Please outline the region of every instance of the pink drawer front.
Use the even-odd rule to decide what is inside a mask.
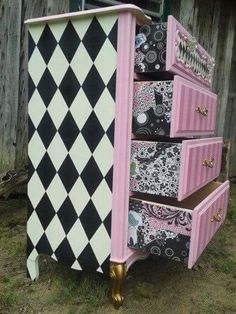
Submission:
[[[128,245],[133,249],[140,249],[150,253],[177,261],[181,261],[188,265],[188,268],[192,268],[203,251],[225,219],[227,208],[229,192],[229,181],[222,184],[218,182],[212,182],[208,184],[183,201],[179,202],[171,198],[163,197],[158,197],[151,195],[135,194],[130,198],[129,211]]]
[[[221,161],[222,147],[223,143],[222,138],[211,138],[195,140],[187,140],[182,142],[181,159],[179,182],[178,200],[182,200],[203,186],[217,177],[220,173]]]
[[[217,96],[213,93],[205,89],[178,76],[175,76],[173,84],[173,100],[171,118],[170,137],[183,137],[187,136],[208,135],[212,135],[214,134],[216,118],[217,100]]]

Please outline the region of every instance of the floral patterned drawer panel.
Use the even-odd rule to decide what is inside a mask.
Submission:
[[[213,135],[215,129],[217,102],[217,96],[208,90],[181,77],[176,75],[173,80],[165,81],[140,81],[134,83],[133,113],[132,130],[134,135],[151,136],[186,137],[205,135]]]
[[[205,139],[198,139],[184,140],[180,143],[133,140],[131,144],[130,187],[131,191],[171,197],[178,198],[179,202],[217,177],[220,171],[222,146],[222,138],[207,138]]]
[[[141,26],[137,35],[135,43],[136,48],[135,61],[135,73],[153,73],[157,72],[168,71],[174,74],[178,74],[200,84],[209,87],[211,86],[214,68],[214,60],[197,42],[195,38],[191,36],[173,16],[168,16],[168,23],[155,23],[151,25],[145,25]]]
[[[192,267],[224,220],[226,215],[229,190],[229,181],[224,183],[212,182],[182,202],[178,202],[173,200],[167,200],[163,204],[163,198],[150,199],[146,196],[135,195],[130,198],[129,209],[128,246],[133,249],[143,250],[152,254],[183,262],[190,268]]]

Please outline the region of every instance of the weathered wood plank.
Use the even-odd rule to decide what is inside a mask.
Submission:
[[[1,75],[0,79],[2,87],[0,96],[1,102],[1,125],[0,127],[1,141],[0,145],[1,151],[0,169],[7,169],[14,168],[15,163],[16,145],[16,125],[18,109],[18,97],[19,75],[19,65],[20,43],[20,31],[21,9],[21,1],[7,0],[9,1],[1,1],[1,22],[0,28],[2,29],[3,33],[1,44],[1,56],[0,63]]]
[[[20,186],[27,183],[28,178],[28,174],[27,170],[23,169],[21,169],[17,171],[15,170],[11,170],[4,173],[0,175],[0,197],[4,196],[5,197],[19,186]]]
[[[64,13],[69,12],[69,0],[62,0],[58,1],[52,0],[48,0],[47,11],[47,15],[51,15]]]

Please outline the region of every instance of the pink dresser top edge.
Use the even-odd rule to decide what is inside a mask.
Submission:
[[[118,13],[125,12],[129,12],[133,14],[137,19],[138,23],[143,24],[150,24],[151,22],[151,18],[144,14],[142,10],[138,7],[134,5],[130,4],[125,4],[123,5],[119,5],[108,7],[83,11],[55,15],[40,17],[26,20],[24,24],[36,24],[46,22],[64,20],[64,19],[80,17],[85,17],[93,15],[100,15]]]

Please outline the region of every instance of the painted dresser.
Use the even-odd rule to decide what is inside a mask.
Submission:
[[[123,302],[122,285],[127,269],[137,260],[146,258],[150,253],[156,253],[155,249],[144,230],[150,229],[151,240],[158,239],[163,231],[168,238],[186,246],[185,258],[191,268],[225,217],[228,193],[228,183],[210,182],[219,175],[222,138],[195,139],[191,136],[213,135],[216,115],[216,96],[206,89],[212,77],[206,64],[213,65],[204,50],[204,73],[201,77],[188,66],[179,66],[179,59],[172,56],[173,70],[162,72],[163,77],[167,74],[169,82],[156,82],[156,71],[148,74],[138,49],[151,50],[142,46],[145,34],[139,33],[135,43],[135,34],[137,25],[147,32],[152,21],[137,7],[130,4],[106,8],[27,20],[29,39],[28,59],[29,85],[28,109],[29,123],[29,143],[28,148],[29,162],[27,242],[27,270],[33,281],[39,277],[38,258],[41,253],[49,255],[55,260],[77,270],[88,270],[109,273],[113,282],[112,297],[115,306],[119,307]],[[153,132],[150,125],[140,126],[146,124],[147,112],[151,109],[161,118],[155,120]],[[167,30],[163,36],[169,43],[177,42],[172,32]],[[134,68],[145,76],[148,82],[133,81],[140,78],[134,72]],[[155,175],[154,169],[163,163],[163,168],[159,167],[153,191],[152,182]],[[171,87],[168,93],[161,95],[160,85]],[[165,123],[157,105],[165,109]],[[143,107],[139,101],[142,97],[147,98]],[[177,25],[171,16],[171,28]],[[163,50],[170,49],[163,44],[158,46]],[[184,118],[187,111],[191,121]],[[182,35],[176,31],[182,44]],[[145,59],[150,60],[150,52]],[[178,137],[191,137],[182,140]],[[170,185],[175,182],[174,190]],[[172,183],[168,177],[171,173]],[[177,139],[170,140],[170,136]]]

